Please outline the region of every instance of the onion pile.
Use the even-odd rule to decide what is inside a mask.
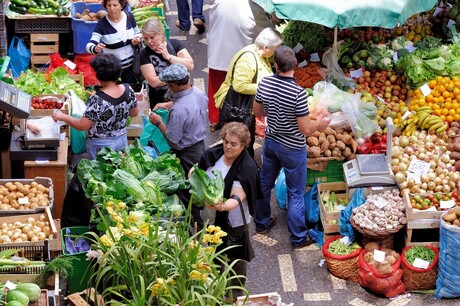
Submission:
[[[424,131],[418,131],[412,136],[398,136],[393,137],[392,157],[390,166],[395,176],[395,180],[401,190],[407,189],[414,194],[432,194],[438,192],[442,192],[447,193],[457,191],[460,187],[460,172],[456,171],[454,166],[456,161],[450,157],[450,152],[447,148],[447,135],[440,136],[434,134],[430,134]],[[416,182],[415,178],[408,178],[408,169],[412,159],[416,159],[424,161],[430,164],[428,173],[420,177],[420,182]]]

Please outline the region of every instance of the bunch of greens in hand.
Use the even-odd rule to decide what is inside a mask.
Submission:
[[[195,165],[192,173],[189,179],[190,187],[190,194],[192,194],[192,203],[199,207],[206,205],[216,205],[223,202],[224,185],[224,181],[222,177],[222,173],[218,170],[213,170],[212,172],[216,178],[212,179],[205,171],[199,168]]]

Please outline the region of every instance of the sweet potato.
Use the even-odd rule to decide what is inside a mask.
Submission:
[[[329,143],[336,142],[336,139],[334,135],[327,135],[326,138],[327,139]]]
[[[336,143],[336,147],[340,150],[344,150],[346,146],[344,142],[340,140],[339,139]]]
[[[330,149],[327,149],[324,153],[323,155],[326,157],[331,157],[332,153]]]
[[[342,137],[341,141],[346,145],[351,145],[352,140],[352,136],[348,134],[344,134]]]
[[[321,153],[323,153],[327,150],[329,149],[329,141],[328,143],[327,139],[323,139],[325,140],[321,143],[320,150],[321,148]]]
[[[343,154],[341,154],[341,150],[339,149],[338,148],[338,147],[335,147],[332,151],[332,156],[335,157],[339,157]]]
[[[316,158],[320,157],[321,153],[321,151],[319,147],[315,146],[314,147],[310,147],[308,151],[308,157],[315,158]]]
[[[349,158],[352,153],[350,148],[348,147],[344,147],[346,148],[342,151],[342,155],[347,159]]]
[[[330,127],[328,126],[324,131],[324,133],[328,136],[332,135],[333,136],[337,135],[336,134],[336,131]]]
[[[457,219],[457,218],[456,214],[450,213],[449,214],[445,214],[442,216],[444,221],[448,222],[452,222]]]
[[[320,145],[326,140],[326,136],[325,133],[321,132],[320,133],[318,139],[319,145]]]

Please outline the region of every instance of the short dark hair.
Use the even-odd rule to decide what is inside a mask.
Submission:
[[[278,71],[282,72],[293,71],[297,64],[297,60],[295,54],[295,52],[290,47],[283,45],[282,45],[277,48],[276,49],[274,55],[274,60],[277,65],[277,67]]]
[[[95,58],[91,60],[90,65],[94,70],[96,74],[97,79],[100,81],[111,81],[116,82],[120,78],[122,69],[121,63],[117,56],[114,55],[114,54],[98,53]]]
[[[184,79],[169,82],[167,83],[172,83],[178,85],[178,86],[187,85],[189,82],[189,77],[190,79],[189,75],[188,75],[183,78]]]
[[[122,8],[123,11],[126,7],[128,3],[128,1],[126,0],[118,0]],[[107,2],[110,0],[103,0],[103,7],[106,8],[107,8],[106,5],[107,7]]]

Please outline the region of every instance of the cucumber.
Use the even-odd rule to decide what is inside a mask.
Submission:
[[[26,14],[27,12],[27,8],[22,6],[18,6],[14,4],[10,3],[9,8],[11,11],[21,14]]]
[[[42,8],[30,8],[26,10],[28,11],[27,12],[31,14],[46,15],[50,15],[54,14],[55,10],[52,8],[40,9]]]

